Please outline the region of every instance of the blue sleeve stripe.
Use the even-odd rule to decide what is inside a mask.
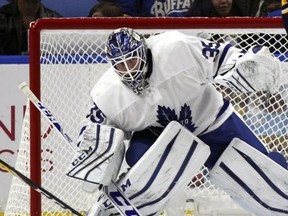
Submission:
[[[224,48],[219,60],[219,62],[216,73],[215,74],[213,77],[214,79],[218,74],[219,70],[222,65],[223,62],[228,52],[228,51],[232,46],[231,44],[227,44]]]
[[[216,118],[217,119],[226,111],[230,104],[230,103],[227,99],[223,99],[223,105],[217,115]]]
[[[216,118],[217,119],[227,110],[230,104],[229,100],[225,99],[223,99],[223,105],[217,115]],[[209,128],[210,126],[207,127],[207,128],[197,135],[199,136],[203,135]]]

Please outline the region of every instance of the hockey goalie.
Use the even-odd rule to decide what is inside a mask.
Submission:
[[[277,90],[281,76],[281,68],[277,59],[272,56],[267,47],[255,46],[244,52],[228,43],[217,43],[197,37],[185,35],[177,31],[169,31],[145,38],[132,29],[122,28],[113,31],[109,36],[107,42],[107,59],[112,66],[100,79],[90,93],[94,103],[81,129],[78,141],[79,151],[72,162],[67,175],[92,183],[108,185],[114,180],[142,215],[156,215],[165,208],[169,216],[181,216],[180,203],[177,209],[179,198],[194,175],[205,165],[210,171],[209,177],[211,181],[229,194],[240,206],[258,215],[288,215],[288,176],[286,160],[280,153],[268,151],[265,146],[247,126],[236,112],[230,102],[222,97],[213,84],[216,82],[240,92],[261,91],[269,91],[272,95]],[[92,207],[89,215],[110,215],[118,212],[111,206],[107,205],[101,195]]]

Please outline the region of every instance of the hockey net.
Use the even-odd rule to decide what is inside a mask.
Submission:
[[[273,54],[279,58],[283,66],[288,67],[288,39],[279,19],[273,19],[231,18],[227,19],[159,18],[122,18],[112,19],[66,18],[62,19],[43,19],[36,22],[30,27],[30,87],[62,125],[67,133],[75,140],[78,134],[81,122],[86,115],[91,105],[89,94],[91,89],[103,73],[109,67],[103,55],[106,39],[111,30],[120,27],[132,27],[144,34],[155,34],[163,31],[178,30],[188,34],[200,36],[213,41],[223,42],[228,40],[234,45],[245,50],[251,46],[257,44],[268,46]],[[65,174],[74,153],[36,108],[28,104],[23,126],[16,167],[20,171],[38,183],[75,209],[79,211],[88,211],[95,200],[95,195],[93,191],[88,192],[82,189],[82,182],[68,177]],[[288,159],[287,145],[288,135],[288,113],[287,109],[288,95],[288,70],[277,95],[268,95],[262,92],[250,94],[240,94],[224,88],[217,86],[224,96],[230,100],[246,122],[271,150],[279,151]],[[225,212],[229,215],[251,215],[230,200],[229,196],[214,186],[208,179],[209,170],[203,168],[187,187],[188,201],[192,201],[192,207],[185,207],[191,209],[193,215],[220,215]],[[8,201],[4,215],[41,215],[67,215],[72,215],[44,196],[39,194],[17,179],[13,178]],[[186,215],[190,215],[191,211],[186,211]]]

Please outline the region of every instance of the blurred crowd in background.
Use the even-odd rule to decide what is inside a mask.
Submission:
[[[287,8],[287,0],[201,0],[97,0],[90,10],[86,17],[121,17],[125,16],[134,17],[236,17],[279,17],[283,16],[283,22],[287,31],[288,29],[286,20],[288,15]],[[0,55],[16,55],[27,54],[27,32],[29,27],[29,23],[37,19],[47,17],[65,17],[56,9],[47,8],[40,0],[6,0],[8,3],[0,7]]]
[[[239,16],[264,17],[265,16],[281,16],[281,0],[185,0],[180,0],[176,1],[170,0],[149,0],[143,1],[136,0],[132,1],[122,0],[107,0],[101,2],[109,2],[112,4],[118,5],[123,11],[126,15],[130,16],[151,17],[216,17]]]

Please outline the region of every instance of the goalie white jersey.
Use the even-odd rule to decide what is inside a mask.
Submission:
[[[107,49],[107,58],[113,66],[100,79],[92,90],[91,95],[95,104],[87,118],[101,128],[108,125],[132,133],[128,148],[125,153],[126,162],[131,167],[130,171],[140,163],[143,158],[157,155],[158,150],[155,146],[159,138],[168,135],[163,133],[170,123],[174,121],[178,122],[199,138],[204,144],[209,146],[209,152],[206,154],[207,158],[197,164],[197,170],[204,165],[209,169],[218,170],[217,162],[223,153],[236,139],[244,145],[249,145],[260,155],[265,155],[263,161],[271,162],[276,161],[277,165],[286,166],[286,159],[281,155],[270,154],[263,143],[259,139],[247,126],[234,110],[228,101],[224,99],[213,84],[215,82],[225,84],[239,91],[257,91],[268,90],[273,93],[277,87],[278,81],[281,74],[279,64],[271,54],[267,48],[257,46],[253,47],[245,53],[228,43],[215,43],[201,38],[190,36],[177,32],[168,32],[149,37],[146,41],[131,29],[124,28],[115,30],[108,38]],[[81,139],[78,146],[99,146],[98,141],[111,144],[124,143],[124,138],[105,136],[105,139],[100,141],[98,130],[92,129],[93,133],[89,133],[85,124],[80,134],[87,132],[92,139]],[[147,202],[136,207],[141,210],[151,202],[155,204],[160,200],[166,203],[163,194],[155,200]],[[166,161],[166,155],[161,162],[169,167],[175,165]],[[142,193],[141,186],[132,192],[136,194]],[[189,146],[190,141],[186,139],[179,143]],[[142,177],[132,184],[141,185]],[[248,205],[247,208],[256,212],[252,205]],[[156,178],[153,174],[150,179],[152,183]],[[135,201],[135,197],[131,195],[131,202]],[[125,177],[132,179],[128,175],[132,173],[128,172]],[[251,179],[253,186],[258,184]],[[151,167],[144,162],[143,166]],[[265,197],[263,193],[258,196]],[[169,146],[169,151],[174,152]],[[148,188],[147,183],[142,183]],[[241,189],[237,189],[235,195]],[[177,175],[178,171],[172,174]],[[107,172],[101,168],[102,172]]]
[[[220,71],[224,72],[232,68],[235,64],[235,59],[242,55],[241,51],[233,47],[229,44],[219,44],[196,37],[184,35],[178,32],[168,32],[151,37],[147,39],[147,45],[153,54],[151,66],[149,69],[151,74],[148,80],[149,86],[138,96],[122,82],[112,68],[106,72],[93,89],[91,95],[94,101],[98,107],[115,126],[127,131],[139,131],[149,127],[157,131],[166,126],[170,121],[175,120],[180,122],[192,132],[197,135],[205,131],[215,120],[220,111],[223,113],[228,106],[223,109],[223,100],[221,94],[217,92],[215,88],[211,83]],[[232,111],[230,107],[221,118],[225,118],[231,114]]]

